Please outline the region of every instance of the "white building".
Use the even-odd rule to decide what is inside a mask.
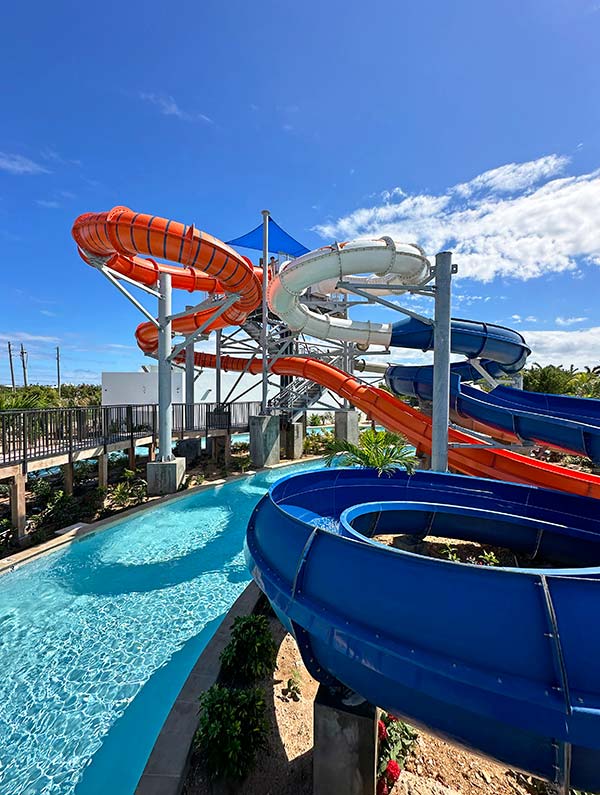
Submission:
[[[102,383],[102,405],[158,404],[158,368],[154,366],[145,366],[143,370],[136,372],[103,372],[101,377]],[[198,375],[195,382],[195,402],[214,402],[216,398],[216,372],[208,369]],[[232,397],[239,395],[241,402],[261,400],[261,377],[245,374],[236,387]],[[173,369],[172,374],[172,403],[185,403],[185,373],[179,369]],[[221,401],[226,399],[239,374],[234,372],[221,372]],[[277,393],[277,388],[269,386],[269,397]],[[271,380],[278,384],[279,378],[272,375]],[[247,389],[251,390],[242,395]]]

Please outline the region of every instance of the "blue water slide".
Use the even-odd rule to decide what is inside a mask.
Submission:
[[[576,454],[587,456],[600,465],[600,401],[589,399],[530,392],[500,385],[488,393],[464,383],[481,379],[481,373],[468,363],[456,363],[451,366],[451,407],[458,415],[483,424],[491,428],[510,433],[524,441],[547,445]],[[517,372],[524,366],[530,351],[520,333],[501,326],[453,318],[451,336],[452,351],[480,361],[481,365],[493,378]],[[408,366],[396,365],[389,368],[385,376],[387,384],[394,394],[419,397],[426,400],[432,400],[433,372],[431,366]],[[391,345],[429,350],[433,347],[433,326],[417,319],[408,318],[393,325]]]
[[[456,742],[535,775],[585,790],[600,790],[600,624],[600,514],[595,500],[533,487],[463,476],[420,471],[409,477],[402,470],[387,478],[365,469],[331,469],[291,475],[275,483],[253,512],[247,531],[246,556],[251,572],[286,628],[295,635],[307,668],[323,684],[343,683],[374,704]],[[486,567],[434,559],[378,543],[372,536],[382,533],[446,536],[510,547],[531,558],[529,568]]]

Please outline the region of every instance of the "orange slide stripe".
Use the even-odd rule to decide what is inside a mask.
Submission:
[[[104,213],[88,213],[78,217],[73,225],[72,234],[86,260],[86,254],[109,258],[106,265],[117,272],[148,286],[155,285],[160,273],[171,274],[173,288],[191,291],[238,294],[241,298],[207,327],[207,331],[243,323],[249,314],[260,305],[262,294],[262,270],[254,268],[251,262],[226,244],[194,227],[160,217],[136,212],[120,206]],[[216,311],[209,309],[177,319],[173,324],[174,331],[184,334],[192,333]],[[135,330],[138,343],[144,352],[153,353],[157,347],[158,331],[152,323],[143,323]],[[139,254],[170,260],[184,267],[168,265],[137,256]]]
[[[390,430],[402,434],[422,453],[429,454],[431,450],[431,419],[383,390],[362,383],[347,373],[332,365],[316,359],[296,357],[283,357],[274,362],[271,369],[274,374],[307,378],[347,399],[358,408]],[[536,485],[600,499],[600,477],[586,473],[570,470],[508,451],[495,449],[481,443],[480,448],[449,448],[449,464],[454,471],[476,476]],[[223,370],[242,371],[249,360],[229,356],[221,356],[221,366]],[[195,364],[200,367],[216,368],[216,358],[213,354],[195,353]],[[452,429],[448,432],[450,442],[472,444],[478,441],[467,434]],[[258,374],[262,372],[262,361],[256,358],[250,366],[249,373]]]

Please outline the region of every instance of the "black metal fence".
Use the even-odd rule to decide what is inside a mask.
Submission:
[[[21,463],[26,466],[27,462],[66,454],[71,455],[77,451],[128,441],[133,444],[136,439],[151,436],[155,442],[158,434],[157,415],[157,406],[152,404],[96,407],[82,407],[0,412],[0,466]],[[249,427],[249,417],[260,412],[260,402],[248,402],[220,405],[215,403],[173,404],[173,434],[183,436],[188,432],[205,432],[213,430],[227,430],[233,432],[247,431]]]

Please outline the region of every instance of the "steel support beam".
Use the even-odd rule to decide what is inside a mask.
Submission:
[[[159,461],[169,461],[173,458],[171,450],[172,436],[172,398],[171,365],[169,357],[171,349],[172,325],[170,318],[172,311],[172,297],[171,274],[161,273],[159,279],[160,290],[159,307],[158,365],[158,390],[159,396],[158,415],[159,437]]]
[[[451,338],[451,296],[452,258],[451,252],[441,252],[436,255],[435,287],[434,340],[432,433],[431,470],[445,472],[448,467],[448,440]]]
[[[261,345],[262,351],[262,389],[261,412],[264,416],[267,412],[268,404],[268,370],[269,366],[268,357],[268,306],[267,297],[268,275],[268,238],[269,210],[262,210],[263,222],[263,258],[262,311]]]

